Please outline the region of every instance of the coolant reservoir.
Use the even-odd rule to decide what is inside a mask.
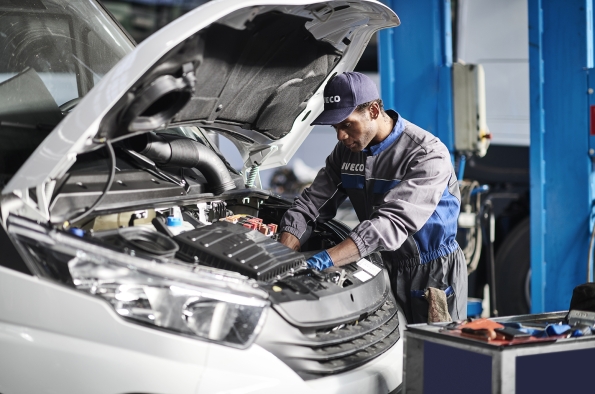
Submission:
[[[167,225],[170,231],[175,235],[179,234],[186,231],[193,230],[194,226],[188,222],[184,221],[179,207],[174,207],[170,210],[170,214],[167,219]]]
[[[129,226],[133,214],[137,216],[134,222],[134,226],[141,226],[150,228],[154,228],[150,221],[157,216],[154,209],[148,209],[150,210],[133,211],[114,214],[104,215],[95,218],[92,224],[93,231],[99,231],[110,230]]]

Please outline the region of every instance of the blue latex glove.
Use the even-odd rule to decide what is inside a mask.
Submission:
[[[324,250],[309,258],[306,262],[310,268],[315,269],[321,271],[332,266],[333,266],[333,262],[330,256],[326,250]]]

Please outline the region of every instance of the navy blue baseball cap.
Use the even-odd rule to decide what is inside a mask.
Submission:
[[[378,90],[375,84],[370,78],[363,74],[356,72],[346,72],[336,76],[329,81],[324,89],[324,110],[310,125],[332,125],[340,123],[348,117],[355,109],[359,105],[375,100],[379,98]]]

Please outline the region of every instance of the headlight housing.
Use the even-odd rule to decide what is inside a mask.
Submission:
[[[12,225],[9,230],[29,255],[38,275],[52,278],[71,285],[80,290],[107,300],[117,313],[129,321],[238,348],[245,348],[251,345],[263,324],[269,304],[266,293],[256,287],[256,283],[241,276],[214,269],[183,264],[173,261],[150,261],[89,243],[79,238],[55,231],[39,232],[44,227],[33,225],[28,229]]]

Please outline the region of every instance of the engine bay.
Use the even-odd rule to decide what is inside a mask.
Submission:
[[[178,138],[160,140],[152,136],[157,145],[141,140],[130,149],[122,143],[110,159],[98,151],[80,155],[76,164],[56,185],[49,203],[50,221],[33,220],[25,215],[20,201],[6,199],[16,207],[6,219],[6,229],[23,253],[27,272],[103,299],[111,305],[117,314],[130,321],[242,348],[250,345],[266,320],[265,329],[258,343],[284,361],[306,379],[351,369],[384,352],[399,339],[397,308],[390,289],[390,281],[379,253],[373,253],[353,263],[320,271],[308,268],[307,259],[318,252],[331,248],[347,238],[351,229],[335,219],[309,227],[307,240],[297,252],[279,242],[279,224],[292,203],[275,194],[250,186],[218,156],[197,140]],[[154,165],[161,156],[168,157],[166,164]],[[165,153],[155,154],[155,146],[165,148]],[[105,172],[106,163],[112,167],[111,175]],[[352,349],[344,352],[342,345]]]
[[[350,229],[335,219],[308,228],[309,236],[298,252],[279,243],[279,223],[291,204],[280,196],[251,186],[211,145],[204,132],[197,128],[178,127],[159,133],[142,134],[117,143],[114,149],[98,150],[79,155],[75,164],[49,191],[46,200],[50,221],[44,222],[21,218],[20,203],[6,222],[10,232],[19,232],[18,240],[41,269],[36,274],[93,292],[96,287],[84,283],[108,284],[115,279],[108,275],[104,278],[100,267],[115,262],[126,267],[149,264],[152,269],[164,270],[185,280],[193,280],[202,273],[208,277],[235,278],[249,288],[266,295],[272,307],[290,324],[306,330],[332,328],[347,322],[356,323],[381,307],[389,297],[390,284],[379,253],[374,253],[354,263],[321,271],[309,269],[306,260],[313,255],[336,245],[348,237]],[[55,251],[58,242],[73,244],[64,251]],[[92,271],[72,271],[91,263]],[[80,260],[77,253],[85,254],[90,248],[95,251]],[[110,261],[98,261],[106,254],[112,256]]]
[[[322,272],[309,269],[305,262],[307,258],[321,250],[330,248],[340,242],[348,235],[349,229],[339,222],[331,221],[317,227],[299,252],[289,248],[279,242],[278,226],[282,216],[289,206],[284,200],[251,192],[225,200],[214,200],[185,205],[123,212],[97,216],[83,223],[74,223],[68,232],[91,242],[116,251],[166,264],[171,263],[193,267],[209,267],[237,273],[256,282],[258,287],[268,293],[274,308],[291,323],[300,326],[318,325],[322,322],[345,320],[345,308],[338,305],[347,305],[359,315],[377,308],[386,298],[387,288],[380,256],[374,254],[358,262],[341,267],[333,267]],[[312,308],[308,301],[317,300],[318,308]],[[361,309],[351,307],[353,303],[360,304]],[[337,313],[328,313],[329,308]]]

